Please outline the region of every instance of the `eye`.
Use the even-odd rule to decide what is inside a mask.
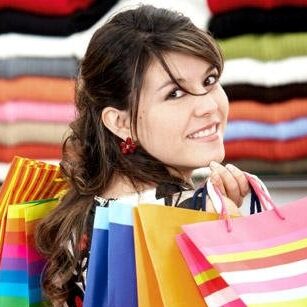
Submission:
[[[183,97],[185,94],[186,93],[182,90],[178,88],[173,89],[168,95],[167,94],[166,100],[173,99],[177,99]]]
[[[214,84],[218,81],[219,77],[217,74],[212,74],[208,76],[204,81],[204,86],[209,86]]]

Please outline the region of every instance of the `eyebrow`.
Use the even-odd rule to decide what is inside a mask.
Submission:
[[[171,79],[169,79],[158,88],[157,91],[159,91],[168,86],[172,84],[177,84]],[[207,69],[204,75],[206,75],[213,70],[216,69],[216,66],[212,65],[210,65]],[[181,78],[175,79],[180,85],[180,82],[184,82],[187,80]]]

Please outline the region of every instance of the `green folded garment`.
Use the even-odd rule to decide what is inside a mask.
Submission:
[[[217,40],[220,46],[226,59],[239,58],[253,58],[264,61],[281,59],[294,56],[300,56],[307,55],[307,33],[303,32],[299,33],[275,34],[253,35],[245,35],[223,40]]]

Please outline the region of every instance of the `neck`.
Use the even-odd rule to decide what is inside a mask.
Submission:
[[[179,178],[184,182],[193,187],[192,175],[192,171],[191,170],[185,171],[179,171],[175,169],[171,168],[167,168],[169,173],[173,176]]]
[[[110,198],[118,198],[136,193],[138,193],[155,187],[157,185],[153,184],[139,184],[135,187],[128,179],[122,176],[115,174],[114,174],[108,186],[102,194],[103,198],[107,199]]]

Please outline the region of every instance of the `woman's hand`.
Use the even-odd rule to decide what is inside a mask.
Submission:
[[[224,166],[216,162],[212,161],[209,166],[211,170],[210,178],[212,183],[219,189],[221,193],[229,198],[239,207],[242,205],[243,199],[249,192],[249,185],[247,180],[243,172],[232,164],[228,164]]]

